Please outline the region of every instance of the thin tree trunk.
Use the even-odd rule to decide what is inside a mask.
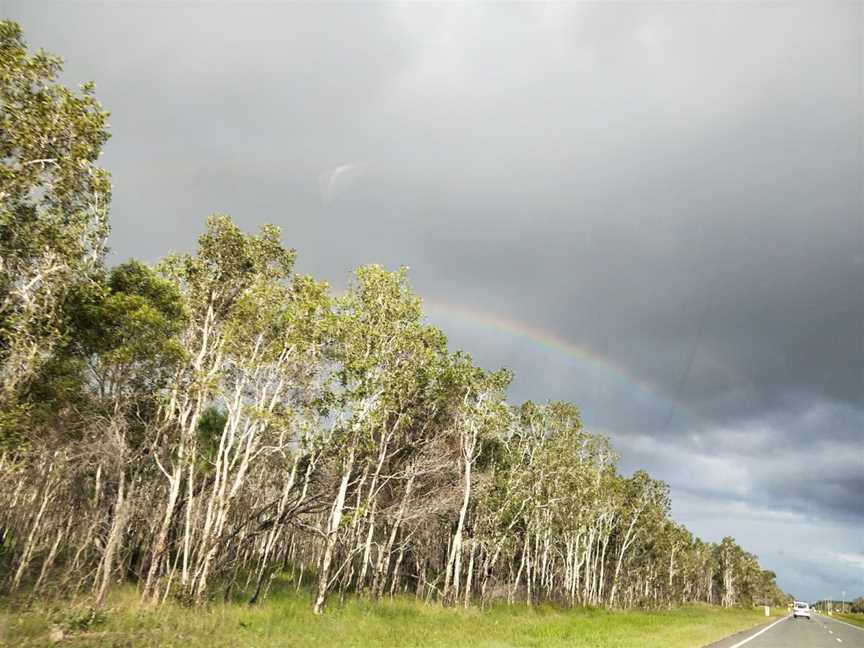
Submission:
[[[128,518],[131,507],[129,503],[132,499],[135,490],[131,486],[128,495],[124,495],[125,485],[125,473],[121,472],[115,508],[114,518],[101,565],[101,578],[95,599],[95,605],[97,609],[103,606],[114,568],[114,561]]]
[[[330,584],[330,570],[335,548],[338,540],[338,532],[342,517],[348,485],[353,467],[355,455],[355,447],[353,442],[345,462],[339,489],[331,510],[322,558],[320,564],[317,594],[313,608],[313,612],[317,615],[322,615],[327,594]]]

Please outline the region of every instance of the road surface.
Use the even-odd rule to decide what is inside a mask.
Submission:
[[[864,648],[864,629],[848,625],[821,614],[814,614],[810,621],[801,618],[794,620],[789,616],[761,628],[747,631],[713,644],[705,648]]]

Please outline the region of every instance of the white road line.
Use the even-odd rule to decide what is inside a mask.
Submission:
[[[769,630],[775,626],[783,621],[787,620],[790,617],[783,617],[749,637],[730,647],[731,648],[739,648],[765,632]]]

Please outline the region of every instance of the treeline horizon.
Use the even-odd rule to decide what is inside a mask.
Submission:
[[[88,594],[99,608],[113,583],[133,582],[148,603],[175,599],[198,605],[217,597],[257,602],[277,577],[313,589],[313,611],[321,614],[332,594],[356,593],[374,598],[410,594],[424,601],[466,606],[501,601],[575,606],[654,607],[700,602],[723,606],[787,603],[772,573],[728,536],[719,543],[704,542],[669,517],[669,486],[642,471],[624,477],[609,439],[583,429],[578,407],[564,401],[508,403],[509,370],[484,371],[465,353],[448,349],[445,333],[428,323],[403,269],[392,273],[375,264],[357,268],[344,294],[334,295],[327,284],[294,272],[295,251],[284,246],[278,228],[268,225],[250,235],[221,214],[210,218],[194,254],[173,254],[152,265],[133,260],[109,268],[105,261],[111,188],[109,175],[97,162],[108,136],[107,115],[88,84],[76,92],[57,83],[62,61],[43,52],[29,54],[17,24],[0,21],[0,199],[0,592],[64,596]]]

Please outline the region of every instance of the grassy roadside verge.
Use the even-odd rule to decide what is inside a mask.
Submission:
[[[851,613],[845,614],[836,613],[832,616],[837,619],[859,627],[864,628],[864,614],[853,614]]]
[[[502,648],[507,647],[566,648],[695,648],[766,621],[761,610],[727,610],[698,606],[653,612],[623,612],[599,610],[561,610],[552,608],[496,607],[485,611],[452,609],[417,604],[411,599],[374,603],[352,598],[340,606],[334,605],[323,618],[313,616],[306,596],[284,593],[271,596],[259,606],[251,607],[239,603],[213,604],[205,610],[191,610],[172,603],[153,611],[141,607],[133,590],[123,589],[114,591],[104,615],[89,623],[86,608],[53,604],[14,609],[0,601],[0,646],[51,646],[51,631],[63,630],[61,646],[180,646],[184,648],[207,647],[368,647]]]

